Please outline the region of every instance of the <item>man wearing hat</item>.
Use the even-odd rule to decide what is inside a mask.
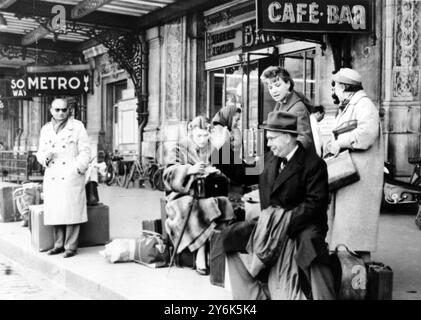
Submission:
[[[272,207],[292,211],[289,223],[286,228],[287,239],[292,239],[296,242],[294,258],[290,259],[281,254],[274,263],[267,266],[265,270],[268,274],[268,293],[257,279],[252,277],[238,253],[227,253],[227,259],[232,290],[234,299],[256,299],[275,298],[281,296],[277,291],[284,290],[285,283],[277,283],[285,271],[285,263],[295,264],[300,273],[288,280],[288,287],[299,286],[306,298],[318,300],[335,299],[333,278],[329,265],[328,252],[325,240],[327,228],[328,184],[327,170],[325,162],[310,150],[306,150],[298,140],[297,117],[293,114],[280,111],[273,111],[268,114],[268,120],[260,127],[266,130],[267,144],[271,151],[267,152],[264,159],[264,169],[259,178],[259,185],[260,205],[262,210]],[[289,261],[279,261],[285,258]]]
[[[340,134],[332,135],[331,140],[327,145],[326,153],[330,153],[336,156],[343,150],[349,150],[353,162],[360,176],[360,180],[354,183],[337,190],[333,197],[329,212],[329,219],[332,225],[329,229],[328,239],[330,250],[334,250],[338,244],[346,244],[349,249],[359,252],[365,260],[369,260],[371,252],[376,250],[379,218],[382,194],[383,180],[384,155],[379,112],[375,105],[363,90],[361,76],[357,71],[349,68],[342,68],[332,76],[333,96],[337,96],[340,104],[333,131],[340,129]]]

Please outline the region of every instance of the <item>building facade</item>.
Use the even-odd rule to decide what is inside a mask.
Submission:
[[[263,32],[256,27],[256,2],[252,0],[235,0],[212,7],[210,0],[204,10],[193,10],[162,23],[149,23],[148,27],[138,31],[144,48],[141,59],[134,59],[125,65],[113,55],[106,43],[93,45],[80,52],[84,62],[91,65],[91,92],[74,98],[77,116],[86,123],[94,152],[102,156],[105,152],[122,154],[128,159],[141,156],[152,156],[164,165],[167,152],[180,136],[186,135],[186,123],[200,113],[211,118],[230,99],[243,108],[242,129],[256,128],[273,108],[274,104],[258,77],[268,65],[282,65],[292,74],[298,91],[303,92],[314,105],[324,105],[328,113],[321,124],[324,138],[329,136],[337,108],[331,98],[331,73],[343,66],[354,68],[361,73],[365,90],[378,108],[382,119],[386,158],[396,165],[397,175],[403,179],[412,173],[412,165],[407,160],[420,157],[420,83],[419,79],[420,43],[418,38],[421,28],[418,18],[421,6],[418,1],[408,0],[365,1],[373,4],[372,21],[367,21],[375,27],[371,33],[354,33],[302,32],[295,30],[284,32]],[[16,100],[7,103],[8,107],[0,110],[2,125],[0,135],[10,148],[17,150],[36,150],[39,129],[48,119],[49,98],[34,97],[32,101]],[[144,77],[133,76],[136,66],[144,71]],[[254,148],[246,145],[245,153]]]

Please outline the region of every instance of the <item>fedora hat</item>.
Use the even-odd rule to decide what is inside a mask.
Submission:
[[[341,68],[339,71],[332,76],[332,80],[339,83],[354,85],[361,85],[362,81],[361,75],[356,71],[352,69],[348,68]]]
[[[285,132],[299,135],[298,134],[297,127],[297,118],[294,114],[280,111],[273,111],[268,114],[267,122],[266,120],[262,125],[258,126],[260,128],[271,131]]]

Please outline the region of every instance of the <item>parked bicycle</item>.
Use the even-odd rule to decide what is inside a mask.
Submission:
[[[126,162],[122,156],[105,153],[105,157],[106,167],[105,182],[108,186],[117,185],[128,189],[131,183],[133,187],[145,187],[153,189],[157,189],[163,191],[165,188],[162,179],[163,167],[160,166],[153,157],[143,156],[141,161],[138,159],[127,161]]]

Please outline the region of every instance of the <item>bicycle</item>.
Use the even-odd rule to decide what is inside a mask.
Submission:
[[[154,175],[159,168],[158,164],[157,164],[155,158],[151,157],[144,156],[143,159],[144,159],[143,164],[136,158],[131,165],[130,170],[127,177],[125,186],[127,189],[131,181],[135,185],[137,180],[139,187],[148,186],[144,183],[147,183],[151,189],[155,189],[156,186],[153,180]]]
[[[114,185],[123,186],[125,183],[126,176],[127,170],[127,166],[123,162],[123,157],[121,156],[110,154],[107,151],[105,154],[104,160],[106,164],[105,185],[110,186]]]

